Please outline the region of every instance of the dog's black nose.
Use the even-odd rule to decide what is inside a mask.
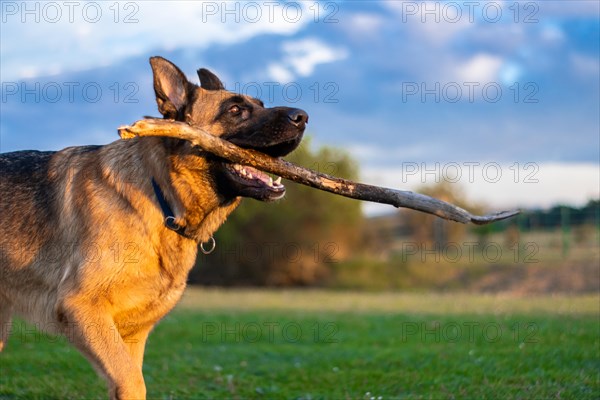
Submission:
[[[288,117],[291,123],[295,126],[300,128],[301,127],[303,128],[306,123],[308,122],[308,115],[304,110],[298,109],[291,109],[288,113]]]

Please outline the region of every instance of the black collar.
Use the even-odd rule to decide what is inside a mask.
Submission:
[[[164,218],[164,223],[167,228],[174,231],[183,236],[187,237],[185,233],[185,228],[177,224],[175,216],[160,187],[153,177],[151,183],[163,214]]]

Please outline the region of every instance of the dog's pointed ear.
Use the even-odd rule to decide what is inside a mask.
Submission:
[[[224,86],[220,79],[213,73],[207,69],[203,68],[197,70],[198,75],[201,83],[201,88],[208,90],[225,90]]]
[[[188,100],[188,88],[191,84],[188,81],[185,75],[179,68],[169,61],[159,56],[150,57],[150,62],[153,72],[154,88],[159,111],[165,118],[176,119],[183,111]]]

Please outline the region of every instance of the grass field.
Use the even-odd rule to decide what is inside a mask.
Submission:
[[[502,295],[363,293],[311,290],[307,291],[225,290],[189,289],[180,306],[157,326],[148,343],[144,371],[150,399],[243,398],[341,399],[450,398],[600,399],[600,299],[598,295],[570,297],[565,296],[517,297]],[[0,399],[29,399],[106,398],[105,386],[86,361],[63,340],[41,334],[17,322],[7,348],[0,355]]]

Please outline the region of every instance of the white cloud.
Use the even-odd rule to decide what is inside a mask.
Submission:
[[[283,59],[279,62],[270,64],[268,68],[269,77],[283,83],[291,82],[296,76],[305,77],[310,76],[314,71],[317,65],[338,61],[347,58],[349,54],[346,49],[332,47],[315,38],[307,38],[305,39],[285,42],[282,49],[284,53]]]
[[[483,53],[479,53],[462,63],[454,67],[456,75],[462,82],[483,82],[483,83],[495,81],[498,77],[499,71],[503,64],[503,58],[494,55]]]
[[[299,75],[305,77],[311,75],[317,65],[336,61],[344,59],[348,56],[348,52],[344,49],[330,47],[316,38],[310,38],[297,41],[287,42],[283,44],[283,49],[286,54],[286,61],[295,71]]]
[[[377,14],[360,12],[351,15],[347,17],[347,22],[340,26],[350,35],[354,37],[367,38],[373,37],[379,34],[379,29],[383,26],[385,22],[384,18]]]
[[[291,82],[294,78],[293,73],[287,68],[283,65],[276,63],[270,63],[267,68],[267,72],[271,78],[278,82],[285,83]]]
[[[11,9],[7,11],[3,1],[2,30],[0,51],[3,80],[13,80],[59,72],[65,70],[82,70],[118,61],[124,58],[153,51],[183,47],[203,48],[216,43],[227,44],[243,42],[257,35],[268,33],[292,35],[311,22],[312,14],[305,8],[310,6],[301,2],[286,8],[281,4],[253,2],[227,2],[173,1],[165,2],[143,1],[139,2],[76,2],[76,6],[69,8],[66,2],[50,2],[60,11],[60,19],[56,17],[56,11],[43,2],[27,3],[11,2]],[[22,8],[34,9],[33,13],[26,14]],[[302,7],[300,12],[294,7]]]

